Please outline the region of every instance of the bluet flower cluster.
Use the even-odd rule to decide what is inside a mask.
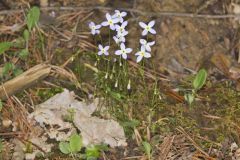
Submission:
[[[128,31],[126,29],[128,22],[123,19],[127,16],[127,12],[122,12],[118,10],[115,10],[115,12],[112,16],[108,12],[106,15],[106,20],[100,24],[95,25],[94,21],[89,23],[89,27],[91,30],[92,35],[96,35],[101,33],[100,32],[101,27],[109,27],[110,30],[115,31],[116,34],[113,37],[113,39],[118,46],[119,46],[119,50],[115,50],[115,55],[119,56],[125,60],[129,57],[128,56],[133,50],[132,48],[128,48],[126,45],[126,36],[128,35]],[[140,43],[141,45],[140,50],[136,53],[135,54],[136,58],[136,62],[139,63],[144,58],[150,58],[151,56],[152,47],[155,43],[155,41],[148,42],[146,39],[140,39]],[[143,22],[139,22],[140,27],[143,29],[142,34],[142,36],[148,36],[148,34],[156,34],[156,32],[154,28],[155,22],[154,20],[147,23],[147,24]],[[98,47],[99,51],[98,54],[99,56],[103,55],[108,56],[109,54],[108,49],[109,51],[110,45],[110,44],[106,46],[103,46],[103,44],[99,44]]]

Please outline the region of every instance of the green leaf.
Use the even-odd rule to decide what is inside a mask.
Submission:
[[[12,43],[10,42],[1,42],[0,45],[0,55],[4,53],[5,51],[9,50],[12,45]]]
[[[197,74],[193,82],[193,86],[195,90],[198,90],[202,88],[206,81],[207,77],[207,73],[205,69],[201,69]]]
[[[39,8],[35,6],[36,7],[31,8],[28,13],[27,16],[27,22],[28,30],[31,31],[33,27],[35,27],[39,20],[40,14],[40,10]]]
[[[150,144],[148,142],[144,141],[142,143],[144,150],[147,155],[149,160],[151,159],[151,154],[152,148]]]
[[[25,42],[28,42],[29,40],[29,32],[26,28],[23,33],[23,35]]]
[[[29,54],[29,53],[28,49],[22,49],[19,54],[19,57],[24,60],[25,59],[26,59]]]
[[[87,158],[91,158],[89,157],[94,158],[98,158],[100,155],[100,151],[98,147],[94,146],[89,146],[91,147],[87,147],[86,150],[86,154]]]
[[[69,141],[70,147],[70,149],[72,153],[76,153],[80,151],[83,145],[82,143],[82,139],[79,135],[75,134],[71,136],[70,139],[70,143]]]
[[[65,154],[69,154],[71,152],[69,143],[67,142],[60,142],[59,144],[59,148],[61,152]]]
[[[9,62],[5,63],[5,64],[3,68],[3,69],[2,73],[4,77],[5,76],[16,67],[13,65],[15,64]]]
[[[14,68],[13,71],[14,76],[17,76],[23,73],[23,70],[19,68]]]
[[[1,111],[3,107],[3,104],[0,98],[0,111]]]
[[[190,106],[194,100],[194,98],[195,98],[193,94],[185,94],[184,97],[186,101],[187,101]]]

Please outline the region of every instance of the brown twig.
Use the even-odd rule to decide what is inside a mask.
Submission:
[[[214,15],[208,14],[198,14],[190,13],[172,12],[166,12],[162,11],[158,12],[146,12],[141,10],[130,8],[117,8],[98,6],[94,6],[90,7],[43,7],[40,9],[45,11],[52,10],[71,11],[84,10],[82,11],[100,10],[112,10],[116,9],[123,10],[130,12],[136,13],[142,15],[150,16],[151,17],[153,16],[158,17],[162,16],[175,17],[195,18],[216,19],[237,18],[240,18],[240,14],[218,14]],[[0,11],[0,15],[7,14],[11,14],[24,12],[23,11],[22,9],[18,9],[16,10],[6,10]]]

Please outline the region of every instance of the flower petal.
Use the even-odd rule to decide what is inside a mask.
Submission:
[[[115,25],[110,25],[110,29],[113,30],[115,30],[115,28],[116,30]]]
[[[99,50],[102,50],[103,48],[103,47],[100,43],[98,46]]]
[[[90,22],[89,25],[90,28],[95,25],[94,22]]]
[[[119,43],[119,39],[115,36],[113,38],[116,43],[118,44]]]
[[[131,53],[132,51],[132,49],[130,48],[126,48],[126,53]]]
[[[119,22],[122,21],[118,18],[114,18],[113,20],[112,18],[112,21],[114,24]]]
[[[139,22],[139,25],[143,28],[145,29],[147,26],[145,23],[141,22]]]
[[[145,52],[145,50],[146,50],[144,45],[142,45],[141,48],[141,52]]]
[[[135,53],[136,56],[142,55],[141,54],[140,50],[139,52]]]
[[[116,30],[119,32],[121,27],[119,25],[115,25]]]
[[[149,27],[153,27],[155,25],[155,21],[153,20],[149,22],[148,25]]]
[[[127,54],[125,53],[122,54],[123,59],[127,59]]]
[[[127,12],[121,12],[121,16],[124,17],[127,15]]]
[[[104,54],[104,55],[108,56],[106,55],[109,55],[109,52],[105,51]]]
[[[114,53],[117,55],[121,55],[122,54],[121,50],[118,50]]]
[[[120,23],[123,23],[124,21],[125,20],[121,17],[118,18]]]
[[[150,58],[151,56],[151,54],[149,52],[145,52],[144,57],[146,58]]]
[[[151,28],[149,31],[150,33],[155,34],[156,34],[156,31],[155,30]]]
[[[101,25],[97,25],[96,24],[95,29],[100,29],[101,27]]]
[[[100,34],[100,30],[95,30],[96,34]]]
[[[102,55],[103,53],[104,52],[100,51],[99,50],[98,55]]]
[[[151,47],[148,45],[145,46],[146,51],[152,52],[151,51]]]
[[[136,60],[137,64],[138,63],[142,60],[143,56],[139,55]]]
[[[94,35],[96,34],[96,30],[91,30],[91,34]]]
[[[106,16],[107,20],[111,20],[112,18],[110,14],[108,13],[106,13]]]
[[[148,31],[147,30],[143,30],[142,35],[143,36],[147,35]]]
[[[121,50],[125,50],[125,47],[126,49],[124,42],[123,44],[122,42],[120,46]]]
[[[121,23],[123,24],[121,26],[124,28],[127,26],[128,22],[129,21],[125,21]]]
[[[155,41],[150,42],[148,44],[149,46],[153,46],[155,43]]]
[[[140,44],[145,45],[147,41],[144,39],[140,39]]]
[[[110,46],[106,46],[105,45],[104,50],[108,51],[106,50],[109,50]]]
[[[110,24],[106,21],[105,21],[100,24],[103,26],[108,26]]]

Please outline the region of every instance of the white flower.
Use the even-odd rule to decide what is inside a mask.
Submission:
[[[123,43],[121,43],[120,48],[120,50],[117,50],[115,53],[116,55],[120,55],[124,58],[122,59],[127,59],[127,54],[133,51],[132,50],[131,48],[126,48],[125,44]]]
[[[103,55],[101,54],[108,55],[109,55],[108,51],[110,47],[108,46],[103,47],[102,45],[98,45],[99,50],[98,55]]]
[[[149,32],[153,34],[156,34],[156,31],[152,28],[155,24],[155,21],[153,21],[155,20],[151,21],[147,24],[143,23],[144,22],[139,22],[139,24],[144,30],[143,29],[142,36],[148,35],[146,34]]]
[[[118,18],[120,23],[123,23],[124,19],[122,18],[124,17],[128,14],[125,12],[120,12],[119,10],[115,10],[115,14],[111,17],[116,18]]]
[[[140,39],[140,44],[141,42],[142,46],[145,46],[143,47],[147,50],[145,51],[151,52],[151,45],[152,47],[155,43],[155,41],[149,42],[148,42],[144,39]]]
[[[90,22],[89,25],[89,27],[91,30],[92,35],[99,34],[100,32],[100,30],[99,30],[101,27],[101,25],[95,25],[95,23],[94,22]]]
[[[129,22],[125,21],[121,24],[121,26],[117,24],[116,26],[115,24],[116,31],[119,32],[124,32],[125,31],[125,27],[126,27],[128,23]]]
[[[119,22],[119,19],[115,18],[114,20],[108,12],[106,15],[106,17],[107,21],[102,22],[102,26],[110,26],[111,31],[112,30],[115,30],[115,25],[114,24]]]
[[[121,37],[113,36],[113,38],[116,44],[118,44],[122,42],[121,40],[123,40],[119,38]]]
[[[144,46],[141,46],[141,50],[135,54],[137,57],[137,58],[136,62],[139,63],[142,59],[143,57],[148,58],[152,57],[151,56],[151,55],[148,51],[147,53]]]
[[[125,43],[126,40],[125,37],[128,33],[129,32],[124,30],[123,32],[118,32],[118,34],[112,38],[115,40],[116,44],[118,44],[122,42]]]

